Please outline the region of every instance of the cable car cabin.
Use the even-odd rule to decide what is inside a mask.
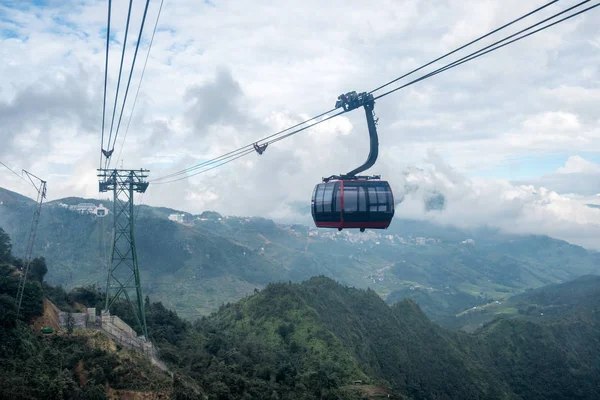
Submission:
[[[337,228],[341,230],[345,228],[358,228],[363,232],[366,228],[373,229],[385,229],[389,227],[394,214],[394,205],[393,194],[387,181],[361,180],[336,180],[317,184],[314,190],[312,200],[312,215],[317,228]]]

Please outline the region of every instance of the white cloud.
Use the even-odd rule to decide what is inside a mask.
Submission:
[[[598,250],[597,236],[600,232],[600,210],[588,207],[584,199],[571,196],[561,195],[547,188],[530,185],[516,185],[504,180],[498,180],[475,178],[470,179],[456,171],[435,154],[430,154],[428,162],[423,169],[410,168],[404,175],[393,180],[396,195],[404,199],[397,207],[397,217],[424,219],[464,227],[474,227],[484,225],[497,227],[511,233],[545,234]],[[427,210],[426,203],[428,199],[441,194],[445,200],[443,210]]]
[[[480,0],[431,2],[412,0],[406,2],[380,1],[377,6],[359,1],[305,2],[230,1],[211,4],[189,0],[182,0],[173,5],[166,1],[122,157],[125,168],[149,168],[154,178],[233,150],[332,107],[338,94],[350,90],[368,90],[536,7],[520,1]],[[408,165],[421,165],[426,160],[440,168],[445,164],[426,155],[433,148],[454,168],[432,174],[409,175],[446,189],[450,205],[463,200],[472,207],[472,221],[484,221],[488,204],[494,205],[488,219],[512,217],[524,222],[524,210],[560,215],[553,207],[565,206],[564,218],[575,218],[569,202],[504,182],[471,180],[464,177],[524,156],[600,152],[600,122],[596,113],[600,88],[600,54],[592,49],[597,38],[597,14],[593,12],[377,101],[376,112],[380,120],[380,159],[372,171],[398,181]],[[106,14],[106,2],[50,2],[42,7],[0,5],[0,31],[11,29],[11,38],[0,38],[0,160],[49,177],[49,197],[98,195],[95,173],[99,159]],[[297,215],[297,203],[307,203],[314,184],[324,176],[348,171],[363,161],[368,153],[367,127],[361,109],[270,146],[262,157],[255,154],[197,177],[168,185],[151,185],[144,202],[197,212],[212,208],[223,213],[291,218]],[[127,7],[125,2],[114,2],[112,33],[107,112],[111,116]],[[132,31],[124,66],[130,65],[143,2],[134,2]],[[124,120],[128,119],[148,41],[146,36],[142,42]],[[18,178],[1,173],[0,185],[17,190],[26,190]],[[597,187],[592,181],[582,181],[577,193],[587,195]],[[148,19],[150,28],[158,10],[158,2],[151,3]],[[560,2],[540,14],[544,16],[568,6]],[[510,31],[516,31],[537,18],[529,18]],[[126,132],[120,131],[115,159]],[[504,194],[498,198],[489,195],[494,189]],[[408,201],[402,207],[421,207]],[[541,204],[552,197],[552,207]]]
[[[564,167],[558,168],[556,172],[562,174],[585,173],[593,173],[600,174],[600,165],[586,160],[579,156],[571,156],[566,162]]]
[[[521,184],[529,184],[537,187],[541,186],[572,197],[585,199],[595,195],[600,194],[600,164],[586,160],[580,156],[572,156],[567,159],[564,166],[557,169],[554,173],[543,176],[539,178],[519,181],[514,183]]]
[[[577,131],[582,128],[580,123],[579,123],[577,115],[564,112],[547,112],[538,114],[528,118],[523,122],[523,127],[528,130],[537,132],[562,131]]]

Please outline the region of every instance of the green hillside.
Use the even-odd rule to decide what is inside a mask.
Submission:
[[[160,335],[161,356],[178,373],[196,381],[211,399],[322,399],[385,398],[408,399],[536,399],[560,398],[595,399],[600,395],[600,327],[597,313],[549,323],[509,320],[496,321],[472,334],[444,329],[431,322],[414,302],[406,299],[390,307],[373,291],[345,287],[325,277],[316,277],[299,284],[281,283],[268,285],[265,289],[234,304],[226,304],[216,313],[193,324],[180,322],[176,315],[155,304],[148,309],[149,328]],[[368,397],[366,393],[379,393],[380,397]]]
[[[4,206],[11,205],[17,203],[21,203],[34,204],[35,201],[28,197],[24,196],[12,191],[0,187],[0,201],[1,205],[6,205]]]
[[[223,303],[236,301],[271,282],[282,281],[298,282],[316,275],[326,275],[346,285],[372,289],[391,303],[408,296],[421,305],[428,316],[439,322],[473,306],[504,299],[528,289],[572,279],[580,275],[600,272],[598,255],[565,242],[541,236],[515,236],[488,229],[464,230],[424,222],[397,219],[387,231],[352,232],[316,229],[300,225],[283,225],[263,218],[229,217],[210,212],[196,216],[171,209],[141,206],[136,223],[136,236],[144,292],[191,319],[216,310]],[[112,218],[80,214],[60,205],[61,203],[100,202],[87,199],[56,200],[44,206],[38,232],[35,251],[46,258],[50,266],[47,281],[68,288],[93,284],[104,286],[106,265],[110,249]],[[32,210],[26,203],[13,203],[0,207],[0,225],[15,239],[14,253],[23,256]],[[172,212],[186,215],[187,224],[180,224],[167,219]]]
[[[515,319],[540,322],[552,321],[576,318],[582,314],[591,314],[600,308],[600,276],[594,275],[586,275],[564,283],[550,285],[513,296],[503,301],[497,301],[481,306],[475,306],[459,313],[453,317],[446,317],[443,322],[448,326],[472,331],[495,319]]]
[[[489,300],[486,296],[474,295],[450,288],[440,289],[429,288],[418,285],[412,286],[405,286],[389,294],[385,299],[388,304],[393,304],[406,298],[409,298],[416,302],[425,313],[431,318],[439,323],[443,323],[445,319],[453,316],[465,310],[478,306],[488,304]]]
[[[117,396],[122,393],[156,396],[167,396],[176,391],[170,376],[154,367],[147,358],[119,347],[100,331],[81,331],[59,332],[56,325],[52,332],[44,334],[36,328],[46,316],[45,297],[55,294],[57,290],[43,283],[46,267],[43,259],[35,259],[26,283],[20,315],[17,319],[15,301],[20,272],[10,264],[20,265],[20,261],[11,258],[0,264],[0,399],[105,399],[110,392]],[[6,242],[0,242],[0,252],[7,254]],[[5,233],[0,228],[0,238]]]
[[[221,306],[218,311],[193,323],[183,320],[159,302],[144,301],[150,337],[174,375],[173,382],[142,358],[101,344],[107,342],[93,332],[44,336],[25,325],[43,312],[42,300],[45,296],[65,310],[86,306],[101,306],[104,296],[91,286],[68,292],[42,283],[46,269],[44,259],[37,259],[28,284],[21,321],[15,321],[14,304],[18,271],[7,265],[0,268],[0,393],[3,398],[105,398],[108,388],[146,392],[145,396],[155,396],[159,393],[178,399],[283,399],[329,400],[382,398],[405,399],[596,399],[600,394],[600,300],[599,277],[588,276],[559,285],[552,285],[518,296],[523,305],[534,302],[545,310],[557,310],[551,319],[495,319],[473,333],[445,329],[430,321],[415,302],[406,299],[389,306],[375,291],[347,287],[321,275],[300,283],[272,283],[237,302]],[[131,307],[119,301],[111,311],[130,323],[135,325]],[[0,243],[0,250],[7,254],[7,240]]]

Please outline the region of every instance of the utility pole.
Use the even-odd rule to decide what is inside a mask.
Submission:
[[[47,182],[41,179],[25,170],[23,171],[26,175],[38,192],[36,204],[34,211],[33,217],[26,249],[26,261],[24,269],[20,277],[16,299],[17,309],[17,319],[19,318],[23,295],[26,283],[27,277],[31,264],[36,233],[41,211],[43,201],[46,197],[46,184]],[[34,178],[39,181],[39,186],[31,179]]]
[[[149,184],[146,180],[149,170],[99,169],[99,192],[113,191],[113,244],[108,269],[105,310],[109,311],[111,307],[120,296],[124,296],[133,309],[140,329],[145,339],[149,341],[144,308],[144,300],[141,287],[134,232],[134,192],[144,193]],[[133,303],[129,292],[135,290],[137,301]]]

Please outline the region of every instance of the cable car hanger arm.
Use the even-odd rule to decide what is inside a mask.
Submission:
[[[378,146],[377,121],[374,115],[374,109],[375,103],[373,94],[365,92],[358,94],[354,91],[339,95],[336,104],[336,108],[342,107],[346,113],[360,107],[363,107],[366,115],[370,141],[370,149],[369,154],[366,160],[363,164],[347,173],[339,176],[333,176],[322,179],[326,182],[332,179],[379,179],[379,176],[358,176],[356,175],[372,167],[375,163],[378,157]]]

